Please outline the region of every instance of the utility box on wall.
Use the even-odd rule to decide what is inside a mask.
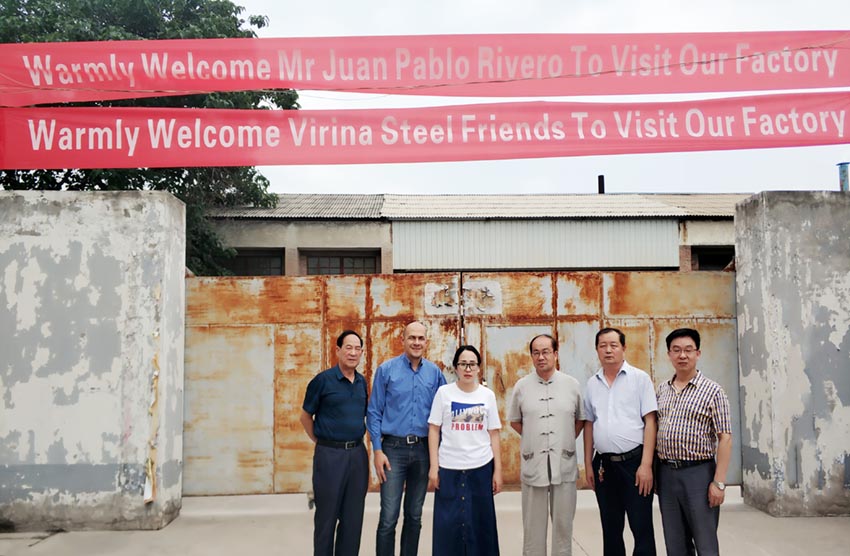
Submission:
[[[746,503],[778,516],[825,515],[850,515],[850,301],[850,194],[839,192],[763,192],[738,205],[736,219],[738,340],[739,344],[742,423],[743,492]]]
[[[173,196],[162,192],[0,192],[0,413],[0,519],[5,530],[84,529],[153,529],[163,527],[179,513],[182,497],[182,451],[185,284],[185,206]]]

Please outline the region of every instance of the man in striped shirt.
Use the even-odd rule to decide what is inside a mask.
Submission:
[[[687,555],[711,556],[719,554],[717,534],[720,505],[724,502],[726,476],[731,454],[731,420],[728,398],[720,385],[704,376],[696,367],[700,354],[700,335],[695,329],[683,328],[672,331],[666,338],[669,358],[675,369],[675,376],[658,386],[658,432],[656,449],[659,461],[657,477],[657,485],[667,554],[672,556]]]

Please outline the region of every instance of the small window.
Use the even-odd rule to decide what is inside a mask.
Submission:
[[[363,274],[376,274],[379,267],[379,254],[371,252],[313,252],[305,254],[307,275],[340,275]]]
[[[237,255],[225,265],[237,276],[274,276],[284,274],[284,253],[283,249],[237,249]]]
[[[735,253],[734,246],[713,246],[709,247],[695,246],[692,249],[692,265],[694,270],[710,271],[715,270],[723,270],[729,268],[734,261]]]

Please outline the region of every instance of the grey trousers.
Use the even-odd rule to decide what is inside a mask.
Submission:
[[[521,491],[522,495],[523,543],[523,556],[547,556],[548,524],[550,517],[553,525],[552,540],[552,556],[572,556],[572,535],[577,496],[575,481],[544,487],[535,487],[522,484]]]
[[[703,464],[680,469],[674,469],[663,463],[658,463],[658,493],[666,548],[668,556],[715,556],[719,554],[717,531],[719,524],[720,507],[710,508],[708,501],[708,489],[713,478],[716,466],[714,462],[708,462]]]

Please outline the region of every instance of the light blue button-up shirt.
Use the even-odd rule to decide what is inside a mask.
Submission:
[[[381,435],[389,435],[403,437],[409,435],[426,437],[428,433],[428,419],[434,397],[438,388],[446,383],[444,376],[435,364],[422,357],[418,369],[414,371],[407,356],[403,354],[381,364],[376,370],[367,412],[367,428],[370,434],[373,450],[382,450]]]
[[[630,365],[625,360],[613,383],[609,386],[602,369],[588,379],[584,399],[586,419],[593,422],[593,438],[595,450],[600,453],[625,453],[643,444],[644,432],[643,416],[658,409],[653,382],[647,373]]]

